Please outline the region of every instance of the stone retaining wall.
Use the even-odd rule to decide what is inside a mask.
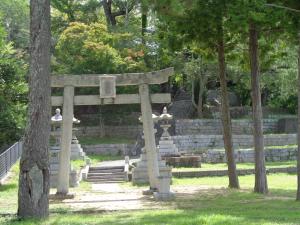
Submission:
[[[119,155],[123,156],[128,155],[134,146],[133,144],[101,144],[97,145],[87,145],[83,146],[84,151],[88,154],[95,154],[112,155]]]
[[[181,151],[190,153],[214,148],[224,148],[223,135],[184,135],[180,136],[171,136],[180,152]],[[264,140],[265,146],[277,146],[292,145],[297,144],[296,134],[264,134]],[[233,144],[236,149],[247,148],[253,147],[253,135],[233,135]]]
[[[198,135],[205,134],[210,135],[208,134],[221,135],[222,133],[222,124],[220,120],[216,119],[183,119],[175,121],[175,128],[174,128],[176,136],[183,135],[192,135],[196,134]],[[120,137],[131,138],[135,139],[142,130],[142,124],[138,125],[119,125],[115,126],[109,125],[105,125],[103,130],[106,137]],[[288,120],[280,120],[280,125],[277,119],[263,119],[264,131],[266,133],[297,133],[290,129],[289,132],[284,132],[286,131],[285,127]],[[246,119],[241,120],[232,120],[232,128],[233,134],[252,134],[252,130],[253,126],[252,120]],[[87,127],[77,127],[76,135],[80,136],[100,136],[101,130],[99,126],[89,126]]]
[[[265,160],[271,162],[284,161],[297,160],[297,147],[293,148],[267,149],[265,151]],[[219,163],[226,162],[226,158],[225,151],[223,150],[209,150],[206,152],[201,154],[202,156],[202,162],[215,163]],[[253,149],[250,149],[246,150],[236,150],[235,153],[235,158],[236,162],[254,162],[254,151]]]
[[[221,176],[226,176],[228,175],[228,171],[226,170],[212,170],[208,171],[188,171],[176,172],[172,172],[172,176],[175,177],[181,178],[184,177],[202,177]],[[297,169],[296,167],[287,167],[285,168],[272,168],[266,169],[267,173],[296,173]],[[238,175],[247,175],[254,174],[256,170],[252,169],[238,169],[237,172]]]
[[[132,126],[105,126],[103,130],[104,130],[104,135],[107,137],[118,137],[129,138],[135,139],[138,135],[141,130],[142,132],[142,127],[141,125],[137,126]],[[91,126],[87,127],[77,127],[76,135],[80,137],[84,136],[95,137],[99,136],[103,133],[102,132],[99,126]]]
[[[221,120],[209,119],[193,119],[195,120],[187,119],[181,120],[176,120],[175,126],[175,131],[176,135],[207,134],[222,134],[222,125]],[[252,134],[253,123],[252,120],[248,120],[232,120],[232,130],[233,134]],[[269,133],[278,133],[278,119],[264,119],[263,124],[264,132]]]

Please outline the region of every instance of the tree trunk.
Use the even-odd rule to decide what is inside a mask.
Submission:
[[[142,13],[141,17],[142,25],[141,23],[142,27],[141,29],[142,39],[142,43],[145,44],[145,38],[144,40],[145,33],[147,26],[148,21],[147,20],[147,16],[148,10],[146,6],[145,6],[143,2],[141,8]]]
[[[300,201],[300,31],[299,33],[299,38],[298,55],[298,130],[297,134],[298,148],[297,165],[297,184],[298,182],[297,193],[296,200],[299,201]]]
[[[49,156],[48,152],[50,131],[50,116],[51,108],[50,95],[51,95],[50,80],[50,0],[30,0],[30,15],[31,19],[30,24],[30,70],[29,85],[30,89],[29,98],[29,110],[28,119],[20,165],[18,204],[18,215],[22,218],[27,218],[31,217],[42,218],[47,217],[49,213],[49,203],[48,199],[49,191]]]
[[[234,152],[232,140],[232,131],[230,113],[228,97],[226,77],[225,51],[224,46],[223,33],[223,29],[221,25],[218,29],[219,34],[218,43],[217,50],[218,48],[218,56],[219,72],[221,92],[221,115],[223,127],[223,134],[224,144],[227,160],[228,169],[229,183],[229,188],[239,188],[239,183],[237,174],[236,169],[236,165],[234,156]]]
[[[146,40],[145,35],[148,24],[148,7],[144,4],[146,3],[141,3],[141,13],[142,11],[141,20],[141,33],[142,43],[144,51],[144,60],[145,64],[147,67],[151,67],[150,63],[149,58],[146,53],[146,48],[147,48],[146,44]]]
[[[203,118],[203,97],[205,89],[206,84],[206,80],[208,80],[204,77],[202,76],[206,76],[204,74],[200,74],[199,81],[199,88],[198,99],[197,110],[198,116],[199,118]]]
[[[255,161],[255,182],[254,191],[258,193],[267,193],[268,191],[266,172],[265,165],[264,146],[263,131],[262,114],[261,101],[261,97],[259,81],[259,73],[258,40],[258,32],[256,27],[254,23],[250,21],[249,28],[249,49],[250,59],[251,75],[252,97],[253,119],[254,131],[253,129],[254,135]]]
[[[126,16],[126,20],[128,20],[128,15],[131,11],[133,9],[133,5],[132,4],[129,8],[128,3],[125,8],[125,9],[120,8],[118,11],[114,12],[112,10],[112,0],[102,0],[101,2],[103,7],[106,18],[108,28],[109,27],[113,27],[117,25],[116,17],[121,16]]]
[[[106,16],[107,26],[116,26],[116,20],[114,16],[112,14],[111,3],[112,5],[112,0],[103,0],[102,3],[105,15]]]

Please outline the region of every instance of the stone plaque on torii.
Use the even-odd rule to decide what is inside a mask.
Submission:
[[[171,102],[171,97],[169,93],[149,94],[149,85],[154,84],[160,84],[168,82],[168,79],[174,72],[173,68],[168,68],[163,70],[143,73],[106,74],[99,75],[95,74],[75,75],[51,75],[51,87],[64,88],[63,96],[51,96],[52,106],[63,106],[63,115],[60,158],[57,191],[58,194],[67,194],[69,190],[69,173],[71,145],[72,137],[73,111],[74,105],[95,105],[118,104],[141,104],[142,118],[146,152],[147,157],[149,181],[151,189],[158,189],[158,180],[159,174],[158,159],[155,141],[154,130],[154,126],[152,118],[152,110],[151,103],[156,103],[165,104]],[[74,96],[74,87],[100,87],[100,95],[82,95]],[[139,94],[123,94],[117,95],[115,90],[116,86],[127,86],[130,85],[135,85],[139,86]]]

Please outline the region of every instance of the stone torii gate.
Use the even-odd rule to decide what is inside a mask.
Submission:
[[[158,103],[163,104],[171,102],[171,97],[169,93],[149,94],[149,85],[154,84],[160,84],[168,82],[168,78],[174,73],[173,67],[158,71],[145,73],[104,74],[66,75],[51,75],[51,87],[64,88],[63,96],[51,96],[52,106],[63,106],[63,115],[61,141],[61,146],[59,166],[57,194],[68,195],[69,187],[69,174],[73,119],[73,105],[95,105],[118,104],[141,104],[142,119],[146,151],[148,162],[148,173],[150,185],[150,189],[157,189],[159,173],[158,158],[155,141],[154,130],[154,126],[152,118],[152,110],[151,103]],[[74,96],[74,87],[100,87],[100,95],[82,95]],[[124,94],[116,95],[116,86],[127,86],[129,85],[135,85],[139,86],[139,94]]]

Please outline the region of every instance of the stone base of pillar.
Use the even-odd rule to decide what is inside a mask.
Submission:
[[[137,166],[132,170],[132,183],[135,184],[142,184],[149,183],[149,180],[147,168],[147,161],[146,154],[144,153],[142,153],[140,159],[141,160],[137,162]],[[172,176],[172,171],[171,173],[172,168],[166,165],[164,160],[160,160],[162,159],[158,160],[159,168],[159,174],[163,176],[173,177]]]
[[[49,195],[49,199],[54,200],[58,200],[71,199],[75,198],[75,194],[71,193],[64,194],[62,193],[55,193],[57,194],[53,194]]]
[[[76,172],[78,171],[70,171],[69,178],[69,186],[72,187],[76,187],[78,186],[81,179],[81,178],[77,176],[81,175]],[[50,188],[57,188],[58,176],[58,171],[50,171]]]
[[[157,201],[169,201],[174,199],[175,198],[175,194],[171,192],[167,193],[163,193],[155,192],[154,195],[154,199]]]
[[[156,191],[157,193],[157,189],[151,189],[151,188],[147,190],[143,190],[142,193],[144,195],[153,195]]]
[[[166,176],[160,175],[158,178],[159,183],[158,184],[158,191],[154,193],[154,196],[155,200],[160,201],[166,201],[171,200],[175,198],[175,194],[170,191],[171,178],[170,176]]]

